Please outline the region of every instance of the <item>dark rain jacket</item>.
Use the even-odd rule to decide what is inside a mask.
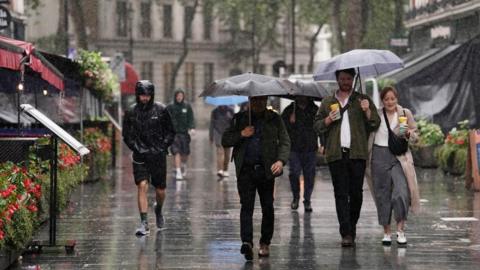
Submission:
[[[188,130],[195,128],[194,116],[193,111],[190,105],[183,101],[178,103],[175,98],[177,94],[181,92],[184,93],[183,91],[177,90],[174,95],[174,99],[172,103],[167,106],[167,109],[171,116],[172,122],[176,133],[188,133]]]
[[[132,108],[125,113],[122,133],[124,141],[131,151],[143,154],[167,154],[167,149],[172,143],[175,135],[173,126],[168,112],[162,104],[157,102],[152,102],[149,106],[145,107],[138,103],[132,106]]]
[[[315,152],[318,148],[318,137],[316,133],[313,128],[314,120],[316,114],[318,110],[318,106],[315,105],[313,101],[310,101],[304,110],[292,103],[284,109],[282,114],[282,118],[284,122],[291,140],[291,152]],[[294,112],[295,108],[295,122],[290,124],[290,117]]]
[[[261,154],[265,170],[266,179],[272,179],[275,177],[270,170],[271,166],[277,161],[282,161],[284,165],[285,165],[289,157],[290,151],[290,140],[282,119],[277,113],[270,110],[265,110],[264,121],[262,129],[261,144]],[[248,139],[241,136],[241,131],[249,125],[248,116],[248,111],[236,113],[230,125],[223,134],[222,139],[222,145],[225,147],[233,147],[233,151],[232,156],[235,163],[237,178],[239,177],[244,160]]]

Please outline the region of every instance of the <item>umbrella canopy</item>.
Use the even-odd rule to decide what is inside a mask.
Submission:
[[[205,103],[217,106],[224,105],[234,105],[246,102],[248,101],[248,97],[244,96],[230,96],[212,97],[209,96],[204,99]]]
[[[297,80],[295,83],[296,88],[291,91],[290,96],[287,96],[287,98],[293,98],[296,96],[304,96],[311,97],[317,100],[321,100],[322,99],[330,94],[328,90],[323,86],[322,86],[320,82],[314,81],[306,81]]]
[[[390,51],[384,50],[356,49],[336,56],[328,60],[320,62],[314,74],[314,80],[336,80],[335,71],[344,69],[355,68],[359,73],[358,75],[363,78],[371,77],[383,74],[399,68],[403,68],[404,65],[402,60],[396,55]]]
[[[235,95],[244,96],[260,96],[275,95],[279,96],[288,94],[297,87],[291,82],[285,79],[282,79],[269,76],[252,73],[243,73],[245,74],[238,75],[215,81],[206,88],[200,95],[200,97],[210,96],[214,97]]]
[[[42,78],[60,90],[64,90],[64,79],[62,73],[58,70],[41,55],[41,53],[37,52],[32,44],[27,42],[11,39],[6,37],[0,36],[0,67],[16,70],[21,70],[23,64],[27,64],[34,71],[39,73]]]

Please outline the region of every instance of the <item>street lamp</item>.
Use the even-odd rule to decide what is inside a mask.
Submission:
[[[129,33],[129,62],[133,64],[133,41],[134,43],[133,36],[133,18],[134,12],[132,3],[129,0],[128,4],[128,8],[127,11],[128,15]]]

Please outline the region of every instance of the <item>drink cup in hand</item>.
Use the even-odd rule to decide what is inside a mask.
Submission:
[[[408,127],[407,122],[407,117],[403,116],[402,116],[398,118],[399,122],[399,134],[400,136],[404,136],[406,132]]]
[[[339,109],[339,104],[337,103],[333,103],[335,104],[331,104],[330,107],[331,111],[334,112],[333,117],[332,115],[332,120],[337,120],[341,118],[340,110]]]

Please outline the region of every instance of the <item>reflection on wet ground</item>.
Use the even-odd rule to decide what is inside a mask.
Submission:
[[[340,249],[340,240],[329,173],[326,167],[319,167],[312,201],[313,213],[305,214],[301,206],[297,213],[290,210],[291,197],[287,173],[276,180],[276,200],[275,233],[272,241],[270,258],[258,259],[246,264],[239,251],[239,200],[234,176],[219,181],[215,173],[213,151],[207,142],[207,132],[197,132],[192,142],[193,155],[189,163],[190,169],[186,180],[176,182],[169,170],[165,208],[167,230],[160,231],[153,230],[149,236],[138,238],[133,234],[139,218],[136,202],[136,190],[132,178],[130,160],[125,149],[120,159],[121,165],[110,180],[80,186],[72,196],[70,207],[59,217],[57,239],[77,239],[77,245],[74,254],[70,255],[60,252],[26,255],[13,269],[66,269],[397,269],[478,269],[480,261],[480,194],[465,190],[463,180],[445,175],[438,170],[418,170],[422,201],[422,213],[416,216],[410,216],[407,227],[408,247],[401,248],[394,244],[390,247],[383,247],[380,243],[382,231],[377,222],[375,207],[369,191],[365,188],[363,208],[357,231],[357,246],[353,249]],[[258,201],[255,214],[255,240],[259,240],[260,209]],[[444,217],[476,217],[475,221],[444,221]],[[47,227],[36,238],[47,239],[48,231]],[[149,214],[150,224],[154,224],[154,215],[151,208]],[[150,200],[153,204],[154,194],[151,188]],[[230,174],[235,174],[231,165]]]

